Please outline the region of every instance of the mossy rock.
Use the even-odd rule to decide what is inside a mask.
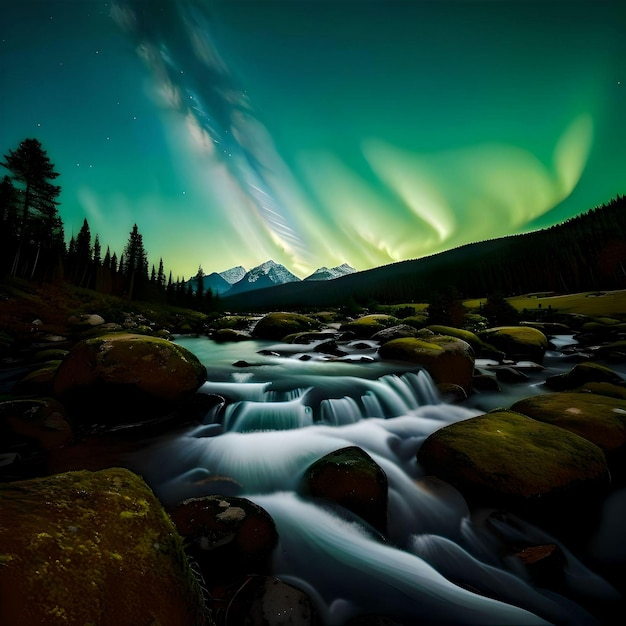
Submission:
[[[592,442],[604,451],[612,469],[619,469],[621,474],[626,464],[626,406],[623,400],[591,393],[559,392],[539,395],[521,400],[512,405],[511,410],[524,414],[536,420],[562,428]]]
[[[304,495],[330,500],[353,512],[382,532],[386,530],[387,521],[388,483],[384,470],[363,450],[356,446],[350,446],[329,453],[311,464],[304,472],[299,491]]]
[[[352,321],[345,322],[341,327],[341,331],[350,331],[358,338],[371,338],[376,332],[394,325],[398,323],[398,319],[391,315],[385,314],[369,314]]]
[[[173,410],[176,405],[191,396],[206,379],[206,370],[197,357],[184,347],[160,338],[128,333],[113,333],[82,341],[75,345],[59,367],[54,380],[54,394],[65,402],[73,416],[79,416],[82,422],[98,421],[107,424],[123,423],[130,415],[137,422],[148,420]]]
[[[68,353],[68,350],[52,348],[41,350],[33,354],[32,361],[38,363],[43,363],[51,361],[59,361],[63,360]]]
[[[421,314],[416,314],[402,319],[402,323],[413,327],[417,329],[423,328],[428,323],[428,318],[427,314]]]
[[[589,382],[603,382],[613,384],[619,384],[624,382],[622,376],[609,368],[602,365],[590,362],[577,363],[569,372],[548,377],[545,382],[546,386],[557,391],[570,390],[580,387]]]
[[[554,322],[541,322],[523,321],[519,323],[522,326],[531,327],[541,331],[547,336],[562,335],[569,335],[573,332],[566,324]]]
[[[540,363],[542,362],[548,345],[548,341],[546,335],[538,329],[527,326],[502,326],[485,330],[479,333],[479,337],[499,350],[503,351],[508,358],[516,360],[521,360],[528,359]]]
[[[215,342],[221,343],[232,342],[247,341],[252,338],[250,334],[246,332],[240,331],[233,328],[223,328],[216,330],[212,337]]]
[[[566,521],[571,526],[571,519],[580,519],[581,511],[596,512],[610,484],[608,467],[602,450],[590,441],[556,426],[537,421],[513,411],[498,410],[441,428],[427,438],[418,452],[418,460],[427,474],[432,474],[448,482],[458,489],[472,505],[504,508],[534,521],[549,525]]]
[[[417,336],[420,331],[411,325],[403,324],[398,324],[378,331],[372,335],[371,339],[379,342],[382,344],[392,340],[400,338],[413,337]]]
[[[428,371],[436,384],[451,383],[461,387],[468,393],[471,386],[474,367],[474,354],[470,345],[461,339],[444,335],[426,334],[421,338],[401,338],[390,341],[380,346],[379,354],[382,359],[414,363],[422,366]]]
[[[45,363],[40,367],[32,371],[17,381],[13,388],[13,393],[20,395],[26,395],[49,396],[53,394],[53,382],[57,371],[62,361],[58,360],[53,360]]]
[[[590,382],[583,384],[579,391],[587,392],[610,397],[626,401],[626,386],[622,386],[604,382]]]
[[[468,330],[442,325],[430,325],[425,327],[435,333],[455,337],[461,339],[470,345],[474,351],[476,356],[480,356],[483,349],[489,349],[493,350],[493,346],[488,345],[474,333]]]
[[[0,484],[0,510],[3,514],[0,529],[0,624],[97,624],[101,626],[128,624],[204,625],[210,623],[203,613],[203,605],[199,587],[189,568],[182,541],[161,505],[142,479],[126,469],[115,468],[96,472],[71,472],[40,479]]]
[[[295,313],[282,312],[280,313],[270,313],[259,320],[252,331],[252,335],[256,338],[261,339],[280,340],[291,334],[319,329],[321,323],[311,317]]]

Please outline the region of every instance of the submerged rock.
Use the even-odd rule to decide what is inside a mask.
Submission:
[[[569,522],[571,515],[579,519],[598,510],[601,499],[607,492],[610,480],[607,464],[602,450],[591,442],[561,428],[536,421],[513,411],[499,410],[443,427],[428,437],[418,452],[418,460],[426,473],[432,474],[452,484],[475,506],[501,507],[548,526]],[[588,524],[595,523],[595,519],[588,519]]]
[[[43,478],[0,485],[0,509],[2,516],[0,527],[0,618],[1,624],[96,624],[103,626],[125,624],[165,624],[173,626],[203,625],[211,623],[205,616],[199,587],[189,568],[181,540],[168,516],[143,480],[128,470],[115,468],[97,472],[79,471]]]
[[[305,495],[331,500],[356,514],[380,531],[386,531],[387,522],[388,486],[386,473],[365,451],[356,446],[350,446],[327,454],[309,466],[305,471],[302,479],[300,491]]]

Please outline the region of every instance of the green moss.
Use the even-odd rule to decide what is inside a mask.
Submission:
[[[592,442],[608,453],[626,445],[626,410],[623,400],[591,393],[562,392],[539,395],[516,402],[511,409],[545,423],[554,425],[571,432]]]
[[[279,340],[290,334],[318,329],[321,323],[311,317],[294,313],[286,313],[282,312],[268,314],[258,322],[252,332],[253,336],[263,339],[272,339]]]
[[[419,458],[426,466],[426,471],[431,471],[442,478],[467,486],[467,479],[475,486],[490,492],[494,490],[511,495],[526,497],[533,497],[567,486],[574,476],[585,476],[593,479],[607,475],[606,461],[601,450],[590,442],[555,426],[538,422],[513,411],[495,411],[490,413],[450,425],[439,430],[429,437],[420,451]]]
[[[13,579],[19,579],[19,586],[14,589],[16,611],[21,603],[34,607],[42,623],[101,623],[106,614],[106,623],[114,623],[115,617],[125,623],[146,623],[146,619],[165,622],[174,614],[187,614],[190,620],[201,612],[201,602],[194,594],[191,573],[188,569],[181,538],[153,494],[139,477],[124,469],[111,469],[96,473],[81,471],[0,486],[0,506],[8,522],[0,531],[0,553],[17,555],[0,567],[0,585],[8,589]],[[177,607],[173,597],[190,604],[190,610],[184,605]]]

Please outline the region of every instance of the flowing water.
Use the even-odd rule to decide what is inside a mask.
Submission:
[[[315,351],[315,343],[306,346],[255,341],[219,345],[206,338],[179,337],[176,341],[196,354],[207,367],[208,380],[200,391],[221,396],[223,400],[208,412],[201,424],[153,443],[138,461],[141,472],[165,505],[211,493],[243,495],[271,513],[281,538],[273,562],[274,575],[309,592],[326,625],[338,626],[357,615],[371,613],[387,615],[404,624],[599,624],[592,608],[615,601],[620,594],[556,538],[510,514],[485,523],[488,511],[470,511],[461,495],[452,487],[423,474],[415,456],[424,439],[440,427],[477,415],[497,406],[509,406],[516,398],[544,392],[539,383],[547,374],[529,367],[528,383],[506,386],[501,394],[478,394],[462,406],[443,403],[428,374],[416,367],[403,368],[377,360],[375,343],[362,341],[346,346],[348,355],[338,361]],[[388,529],[384,536],[348,512],[326,507],[298,495],[298,484],[307,466],[325,454],[347,446],[360,446],[385,470],[389,486]],[[533,586],[514,559],[503,556],[502,536],[528,544],[558,543],[567,555],[565,591],[559,593]],[[618,539],[624,518],[624,494],[616,493],[607,504],[605,522],[592,544],[596,554],[615,560],[611,547]],[[546,356],[548,374],[568,368],[557,351]],[[478,362],[478,366],[489,370],[490,362]]]

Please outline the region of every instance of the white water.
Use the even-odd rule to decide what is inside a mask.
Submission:
[[[165,505],[211,493],[228,493],[235,481],[240,485],[239,494],[262,505],[275,519],[281,542],[275,553],[274,574],[308,592],[327,625],[339,626],[352,617],[365,613],[385,614],[407,626],[429,624],[558,624],[587,625],[599,623],[583,606],[616,599],[616,591],[568,552],[568,589],[564,596],[529,584],[515,562],[502,557],[503,541],[472,515],[461,495],[452,487],[423,474],[415,456],[425,438],[442,426],[480,414],[484,409],[444,404],[428,375],[415,367],[402,371],[380,362],[364,363],[297,359],[306,347],[287,353],[281,345],[255,341],[218,346],[208,339],[185,339],[178,341],[200,356],[212,377],[201,390],[226,399],[206,415],[204,424],[154,444],[141,460],[142,473]],[[325,454],[354,444],[367,452],[386,473],[389,487],[388,526],[384,536],[347,511],[329,510],[296,494],[305,468]],[[557,541],[525,522],[508,527],[504,521],[498,532],[528,545]],[[231,365],[242,359],[255,365],[242,370]],[[260,349],[280,351],[282,356],[258,355]]]

